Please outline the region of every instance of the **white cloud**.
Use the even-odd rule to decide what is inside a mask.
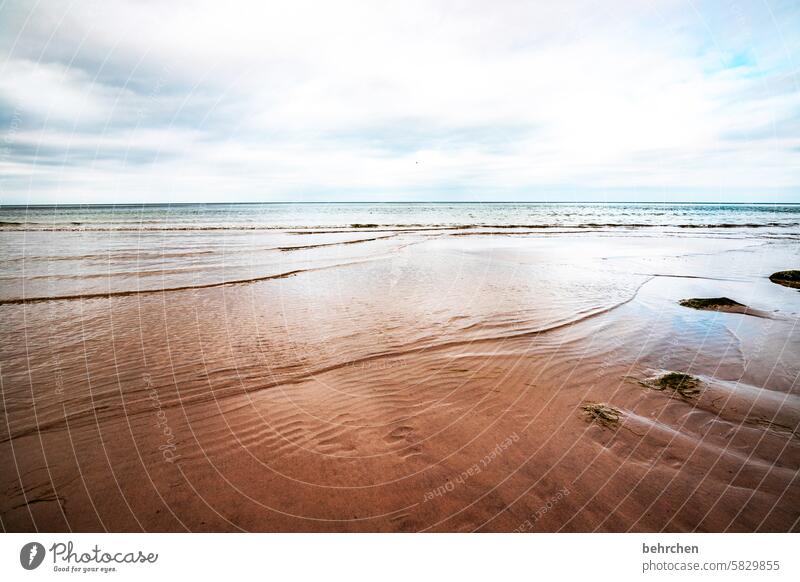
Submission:
[[[5,65],[0,80],[0,99],[26,114],[41,117],[52,122],[63,122],[71,124],[85,124],[102,122],[108,118],[113,107],[113,96],[107,91],[94,85],[91,78],[83,71],[70,69],[61,64],[37,63],[32,61],[19,59],[9,59]]]
[[[755,190],[797,200],[800,109],[794,65],[799,14],[788,6],[772,20],[751,7],[698,6],[698,13],[681,3],[544,3],[424,2],[160,3],[113,1],[79,4],[44,1],[35,11],[23,3],[6,6],[8,20],[0,36],[0,107],[23,112],[25,127],[13,140],[3,198],[20,201],[52,201],[75,195],[83,201],[193,199],[383,198],[500,197],[504,199],[571,191],[581,199],[618,190],[674,190],[676,197],[752,197]]]

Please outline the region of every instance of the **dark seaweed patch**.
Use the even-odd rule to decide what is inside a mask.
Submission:
[[[716,298],[692,298],[679,301],[681,306],[702,310],[717,310],[731,308],[746,308],[746,306],[727,297],[720,297]]]
[[[608,428],[617,428],[621,417],[621,412],[613,407],[604,404],[594,403],[586,403],[580,407],[584,412],[587,420],[592,423]]]
[[[643,385],[654,390],[667,391],[688,399],[697,396],[701,391],[701,384],[700,380],[690,375],[678,372],[670,372],[654,379],[642,382]]]
[[[793,288],[800,289],[800,270],[788,270],[774,273],[768,278],[774,283]]]

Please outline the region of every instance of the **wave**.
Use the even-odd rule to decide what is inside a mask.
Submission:
[[[391,234],[392,235],[381,236],[364,239],[351,240],[317,244],[293,246],[277,247],[276,250],[285,251],[293,251],[335,246],[349,245],[386,239],[393,237],[397,235]]]
[[[800,222],[776,222],[737,222],[704,223],[694,222],[676,223],[610,222],[507,224],[479,223],[461,224],[382,223],[368,224],[359,223],[334,225],[248,224],[244,223],[211,225],[205,224],[126,224],[122,225],[104,224],[61,223],[57,224],[26,222],[0,222],[0,231],[85,232],[159,232],[202,231],[288,231],[304,234],[340,232],[379,231],[388,229],[394,231],[497,229],[508,230],[519,229],[540,230],[569,228],[576,229],[618,228],[622,229],[667,228],[689,228],[722,229],[744,228],[748,229],[763,228],[795,228],[800,226]]]
[[[109,299],[119,297],[150,295],[162,293],[185,291],[213,288],[241,284],[247,284],[256,282],[290,277],[300,273],[322,269],[327,267],[316,269],[299,269],[277,274],[236,280],[214,282],[203,284],[154,289],[148,289],[126,290],[68,295],[44,296],[38,296],[19,298],[0,299],[0,305],[11,305],[28,304],[55,301],[67,301],[99,299]]]
[[[302,273],[322,271],[359,264],[374,260],[381,256],[364,259],[304,269],[296,269],[280,273],[247,278],[212,282],[193,285],[185,285],[165,288],[125,290],[64,295],[40,296],[10,298],[0,299],[0,305],[21,305],[46,302],[87,300],[149,295],[214,288],[236,285],[245,285],[265,281],[288,278]]]
[[[3,261],[10,263],[21,263],[37,261],[55,262],[60,261],[98,261],[102,262],[132,260],[140,262],[168,259],[193,259],[201,256],[205,257],[219,255],[218,251],[197,249],[173,252],[148,250],[142,249],[134,252],[116,251],[111,250],[101,253],[90,253],[79,255],[29,255],[3,258]],[[268,247],[257,250],[259,252],[283,251],[282,252],[305,250],[326,247],[351,245],[396,237],[396,233],[390,235],[307,245]],[[46,278],[82,278],[96,275],[52,275],[42,276]],[[114,272],[113,275],[140,275],[144,271],[134,272]],[[149,274],[162,274],[164,270],[160,269]],[[108,277],[109,273],[104,272],[96,276]],[[29,279],[39,277],[34,275],[28,275]],[[179,272],[176,268],[173,272]]]

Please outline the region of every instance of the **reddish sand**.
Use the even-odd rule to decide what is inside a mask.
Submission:
[[[286,276],[246,283],[151,293],[0,305],[4,334],[0,341],[4,422],[0,430],[0,515],[6,531],[790,531],[800,529],[800,395],[797,380],[800,369],[799,293],[770,283],[767,274],[798,264],[796,244],[754,251],[751,241],[574,235],[474,236],[408,233],[386,240],[365,240],[336,251],[392,244],[315,270],[287,257]],[[693,374],[701,380],[701,394],[689,399],[643,386],[639,381],[671,370]],[[680,298],[728,296],[771,316],[758,318],[734,313],[702,312],[678,306]],[[581,407],[586,402],[604,403],[620,411],[620,421],[605,427],[589,421]],[[283,254],[334,252],[315,245],[312,234],[294,250]]]

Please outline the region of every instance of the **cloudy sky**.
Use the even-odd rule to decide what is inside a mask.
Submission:
[[[796,0],[664,1],[519,1],[285,2],[263,3],[213,2],[0,0],[0,204],[311,200],[599,200],[800,201],[800,5]]]

